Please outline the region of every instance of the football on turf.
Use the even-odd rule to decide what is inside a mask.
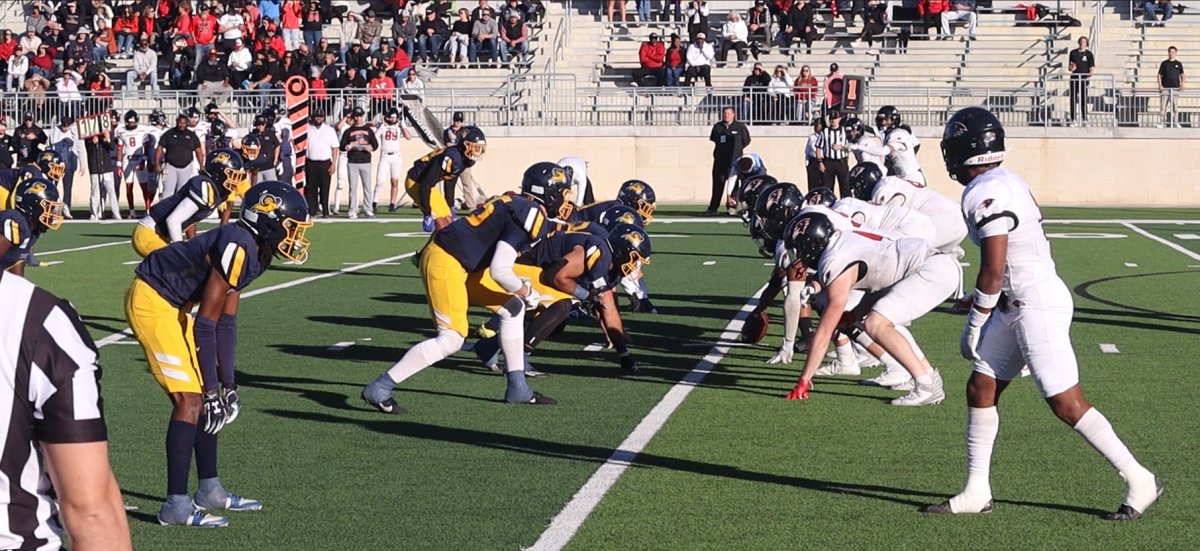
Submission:
[[[768,317],[765,311],[757,315],[751,314],[743,324],[741,336],[744,343],[754,344],[759,342],[766,336],[768,329]]]

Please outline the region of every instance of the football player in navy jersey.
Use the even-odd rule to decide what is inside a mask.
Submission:
[[[0,169],[0,210],[6,210],[9,206],[9,198],[15,189],[17,184],[25,180],[36,178],[45,178],[40,169],[35,165],[28,165],[19,169]]]
[[[562,169],[550,163],[539,163],[527,170],[523,187],[532,190],[536,196],[504,195],[493,199],[463,218],[454,221],[435,233],[421,254],[420,267],[437,335],[414,346],[390,369],[364,388],[362,396],[367,403],[386,413],[401,414],[407,412],[391,397],[394,386],[461,349],[469,330],[468,305],[482,306],[493,310],[499,317],[499,343],[506,359],[507,387],[504,400],[510,403],[553,404],[558,402],[530,389],[526,383],[523,347],[525,310],[538,307],[541,302],[540,294],[514,272],[517,257],[550,233],[555,225],[546,218],[547,209],[557,211],[564,196],[559,186],[567,181]]]
[[[249,178],[238,153],[229,149],[219,149],[208,153],[203,173],[193,177],[175,194],[155,204],[136,226],[132,239],[133,248],[142,257],[171,243],[182,241],[185,235],[189,238],[194,238],[196,224],[205,219],[222,205],[227,205],[220,216],[222,225],[228,223],[232,210],[229,206],[235,198],[242,196],[249,187]]]
[[[417,160],[408,171],[405,185],[406,191],[425,217],[424,227],[426,231],[443,228],[453,220],[453,186],[449,186],[446,191],[450,196],[446,197],[436,188],[440,183],[452,181],[459,177],[464,169],[473,166],[482,159],[486,151],[486,140],[483,132],[478,127],[468,126],[459,130],[457,143],[431,153]]]
[[[47,230],[57,229],[62,225],[64,206],[60,201],[57,188],[50,182],[42,178],[30,178],[16,185],[10,198],[11,208],[6,210],[0,210],[0,269],[24,276],[25,264],[38,238]]]
[[[167,498],[157,518],[161,524],[202,527],[225,526],[229,520],[206,513],[211,510],[245,511],[262,509],[261,502],[227,493],[217,477],[217,432],[237,417],[241,409],[234,380],[234,362],[237,333],[236,317],[240,292],[262,275],[276,256],[302,263],[307,257],[309,244],[304,234],[312,225],[305,198],[289,184],[271,180],[248,189],[238,222],[206,232],[191,240],[171,244],[149,254],[135,270],[136,276],[125,296],[125,310],[130,326],[143,348],[152,373],[175,405],[167,432]],[[196,456],[199,487],[192,500],[187,496],[192,453]],[[193,305],[200,306],[195,320],[190,313]]]

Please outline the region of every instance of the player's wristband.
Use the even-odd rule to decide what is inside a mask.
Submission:
[[[581,301],[586,300],[591,296],[590,292],[582,285],[576,285],[575,289],[571,293],[573,297]]]
[[[1000,294],[999,292],[992,294],[985,293],[976,287],[973,294],[973,305],[979,308],[994,309],[997,305],[999,300]]]

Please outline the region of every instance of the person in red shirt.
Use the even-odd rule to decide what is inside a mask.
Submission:
[[[950,4],[949,0],[920,0],[918,3],[918,11],[922,18],[922,27],[929,40],[932,36],[928,30],[930,27],[938,29],[940,40],[941,16],[941,12],[946,12],[950,10]]]
[[[368,84],[368,89],[371,100],[371,117],[381,116],[395,105],[395,93],[396,87],[392,79],[388,77],[385,71],[374,70],[370,72],[371,78]]]
[[[19,42],[14,38],[11,30],[4,30],[2,40],[0,40],[0,60],[7,62],[13,54]]]
[[[649,42],[642,44],[639,51],[640,68],[632,72],[635,85],[643,86],[645,81],[646,77],[654,77],[656,86],[662,86],[666,84],[664,64],[666,53],[666,46],[660,41],[657,33],[650,33]]]
[[[283,39],[277,35],[275,26],[271,26],[266,29],[264,34],[255,42],[255,50],[259,51],[266,48],[274,49],[281,60],[285,52],[285,45]]]
[[[390,64],[394,73],[394,82],[398,88],[411,70],[413,66],[411,60],[403,48],[394,48],[395,53],[390,60]]]
[[[208,52],[214,48],[217,26],[217,19],[212,14],[207,4],[201,7],[199,15],[192,17],[191,33],[194,42],[197,60],[195,69],[198,68],[200,62],[207,59]]]
[[[115,21],[113,29],[117,37],[117,45],[121,54],[127,56],[131,56],[133,51],[133,47],[136,41],[140,18],[134,13],[131,5],[126,5],[122,7],[122,13]]]
[[[280,19],[281,17],[282,37],[287,51],[293,51],[297,50],[302,42],[301,21],[303,7],[303,3],[299,0],[287,0],[282,4]]]
[[[664,85],[670,87],[678,87],[685,69],[686,53],[686,48],[682,45],[678,34],[672,33],[670,36],[671,44],[666,50],[665,54],[664,65],[665,81]]]
[[[188,40],[188,46],[195,46],[191,36],[193,23],[192,22],[193,17],[190,6],[186,3],[181,6],[178,14],[175,18],[167,34],[168,41],[173,42],[175,37],[182,37]]]

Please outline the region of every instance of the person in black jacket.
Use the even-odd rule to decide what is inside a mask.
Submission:
[[[14,132],[13,143],[13,150],[16,154],[16,161],[18,166],[33,163],[41,152],[43,146],[47,143],[48,139],[44,131],[35,124],[32,112],[25,112],[22,123]]]
[[[426,62],[434,62],[441,55],[442,47],[449,35],[449,28],[444,20],[438,17],[436,11],[431,9],[426,12],[426,18],[421,24],[418,31],[417,50],[417,57]]]
[[[750,75],[743,81],[742,100],[739,116],[752,124],[764,118],[765,108],[767,104],[767,87],[771,81],[771,76],[764,69],[761,63],[756,62]]]
[[[356,39],[351,42],[351,46],[345,55],[345,64],[347,68],[352,67],[362,70],[369,67],[369,52],[363,48],[360,41]]]
[[[113,151],[116,150],[110,135],[107,131],[101,135],[88,138],[84,142],[91,182],[90,207],[91,214],[90,219],[95,220],[102,218],[104,209],[104,204],[106,200],[114,220],[120,220],[119,203],[114,177]]]
[[[790,48],[794,40],[798,39],[804,42],[807,52],[811,55],[811,46],[817,35],[814,19],[814,8],[809,2],[796,2],[788,12],[786,17],[787,25],[778,33],[777,38],[781,48]]]
[[[334,82],[332,88],[352,89],[365,90],[367,84],[362,72],[355,67],[349,66]]]
[[[8,135],[6,124],[0,120],[0,168],[11,169],[14,165],[14,161],[12,153],[12,136]]]
[[[736,160],[742,156],[744,149],[752,141],[747,127],[737,119],[734,107],[725,107],[722,112],[722,120],[714,125],[709,138],[714,144],[712,174],[712,193],[708,209],[703,215],[710,216],[717,215],[722,202],[729,206],[731,215],[735,214],[735,209],[729,204],[728,195],[737,176],[732,169]]]
[[[866,41],[869,49],[873,46],[873,37],[877,35],[882,34],[886,31],[886,6],[873,0],[863,14],[864,28],[858,39],[853,43],[856,47],[861,45],[863,41]],[[870,49],[867,53],[871,53]]]

